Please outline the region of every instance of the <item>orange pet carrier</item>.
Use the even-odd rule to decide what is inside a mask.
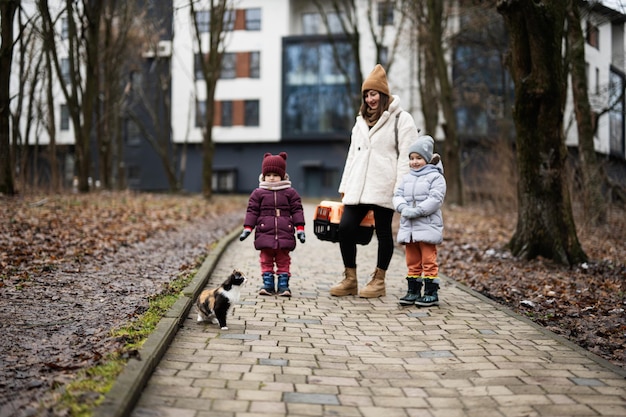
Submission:
[[[315,211],[314,218],[314,234],[321,240],[335,242],[339,241],[338,231],[339,223],[343,213],[343,205],[341,202],[327,201],[325,200],[320,202]],[[364,245],[370,243],[375,226],[373,211],[370,210],[363,219],[357,231],[357,243]]]

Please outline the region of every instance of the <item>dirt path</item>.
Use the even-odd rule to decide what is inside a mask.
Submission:
[[[54,396],[48,392],[69,383],[78,370],[96,364],[103,356],[120,348],[122,342],[111,337],[111,330],[125,324],[148,308],[148,296],[160,293],[165,284],[178,276],[181,271],[195,267],[199,257],[209,251],[212,244],[222,238],[241,222],[241,210],[193,222],[176,231],[160,232],[143,242],[124,247],[99,259],[87,258],[83,263],[65,263],[20,285],[6,285],[0,288],[0,328],[1,336],[0,375],[0,417],[9,416],[32,415],[39,401],[54,402]]]

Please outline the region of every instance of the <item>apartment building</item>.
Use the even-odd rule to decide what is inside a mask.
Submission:
[[[216,87],[213,138],[216,145],[213,188],[217,192],[246,192],[257,187],[263,153],[288,152],[287,169],[294,186],[305,196],[335,195],[349,143],[350,132],[357,111],[352,102],[353,94],[359,94],[361,87],[352,82],[350,91],[346,91],[346,80],[335,64],[333,53],[340,49],[350,52],[339,28],[335,26],[334,41],[330,41],[321,16],[314,3],[306,0],[239,0],[230,17],[221,75]],[[172,76],[172,142],[179,149],[186,149],[183,189],[198,192],[201,186],[203,116],[206,103],[205,91],[190,13],[184,6],[188,0],[174,0],[174,6],[171,66]],[[399,95],[405,109],[411,111],[416,119],[420,118],[416,89],[406,88],[414,83],[415,75],[408,60],[395,64],[389,75],[392,92]],[[355,75],[360,69],[366,76],[376,63],[373,42],[363,32],[361,42],[361,69],[353,65],[348,69]],[[144,188],[151,180],[142,175],[142,157],[126,162],[137,175],[137,187]],[[415,56],[414,45],[408,32],[399,39],[403,57]],[[395,36],[393,15],[384,24],[389,44]],[[208,18],[208,11],[196,10],[198,21],[205,22]],[[374,3],[374,12],[378,14],[385,3]],[[200,27],[203,36],[207,36],[208,26]],[[364,22],[367,18],[364,13],[356,18]],[[354,59],[347,55],[344,63],[349,63]],[[364,1],[360,11],[367,11]]]

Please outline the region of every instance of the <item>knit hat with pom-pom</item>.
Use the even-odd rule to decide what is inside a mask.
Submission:
[[[264,158],[262,164],[262,175],[264,176],[270,173],[275,173],[279,175],[283,180],[286,175],[286,166],[287,152],[281,152],[277,155],[273,155],[270,153],[265,153]]]

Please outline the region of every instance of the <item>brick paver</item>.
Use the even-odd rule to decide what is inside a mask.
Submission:
[[[400,307],[396,300],[405,293],[405,266],[402,252],[395,254],[388,272],[387,296],[377,299],[350,297],[335,298],[328,294],[329,287],[339,280],[343,269],[337,244],[317,240],[312,231],[313,206],[307,205],[307,242],[292,253],[292,298],[257,296],[260,283],[258,252],[253,249],[252,238],[242,242],[235,240],[229,245],[212,273],[209,286],[214,286],[236,267],[248,274],[250,281],[244,289],[241,301],[228,321],[229,331],[221,331],[217,326],[195,323],[196,310],[192,309],[147,383],[131,415],[135,417],[221,417],[277,416],[434,417],[476,416],[480,417],[587,416],[626,416],[626,372],[588,353],[500,307],[451,280],[444,278],[440,292],[440,306],[428,308]],[[358,262],[359,285],[363,286],[374,268],[377,244],[359,247]]]

